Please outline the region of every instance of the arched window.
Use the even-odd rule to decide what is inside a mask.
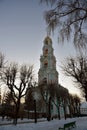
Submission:
[[[48,65],[48,61],[46,61],[48,60],[44,61],[44,66],[47,67]]]
[[[45,54],[48,54],[48,49],[45,49]]]

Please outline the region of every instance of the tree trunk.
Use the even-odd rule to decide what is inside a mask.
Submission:
[[[48,121],[52,120],[51,119],[51,98],[50,96],[49,100],[48,113]]]
[[[37,123],[37,118],[36,107],[36,100],[34,100],[34,106],[35,118],[35,123]]]
[[[66,121],[66,108],[67,107],[63,106],[64,112],[64,117]]]
[[[70,116],[72,119],[72,114],[71,107],[69,104],[69,110]]]
[[[19,112],[20,106],[20,100],[18,100],[17,104],[15,106],[15,113],[13,123],[15,125],[17,125],[17,121]]]
[[[59,106],[57,107],[58,113],[58,118],[60,121],[60,107]]]

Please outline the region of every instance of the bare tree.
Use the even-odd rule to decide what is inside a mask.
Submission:
[[[73,95],[74,104],[75,108],[75,113],[78,117],[80,113],[80,104],[81,100],[77,95]]]
[[[11,91],[6,91],[8,92],[4,93],[4,95],[2,103],[4,103],[10,105],[13,103],[12,94],[11,96]]]
[[[3,53],[1,51],[0,54],[0,80],[2,75],[2,70],[4,67],[5,61],[5,57]]]
[[[60,102],[59,103],[59,108],[62,107],[63,107],[64,115],[65,120],[67,117],[67,109],[68,105],[69,93],[67,89],[60,85],[59,86],[59,90],[58,88]]]
[[[56,106],[58,114],[58,118],[60,119],[61,117],[60,112],[60,108],[63,107],[64,111],[64,116],[66,120],[66,108],[68,104],[67,102],[69,93],[68,94],[68,90],[61,85],[60,84],[58,85],[52,84],[51,88],[50,86],[49,89],[51,95],[52,95],[51,99],[52,103]],[[56,100],[55,101],[55,99],[56,99]]]
[[[47,115],[47,117],[49,112],[50,114],[49,110],[50,112],[50,108],[49,103],[50,105],[54,104],[56,106],[58,114],[58,118],[60,119],[60,107],[63,107],[64,109],[64,115],[66,119],[66,111],[65,110],[68,103],[67,102],[68,98],[68,94],[69,94],[67,89],[63,87],[60,85],[59,86],[55,84],[42,84],[39,86],[40,92],[41,94],[43,99],[46,104]]]
[[[82,48],[86,46],[87,42],[87,30],[86,32],[87,28],[87,0],[40,0],[42,4],[43,3],[47,3],[47,5],[51,5],[51,9],[50,10],[45,12],[45,19],[48,27],[48,31],[51,32],[53,32],[57,27],[59,32],[58,37],[62,42],[66,39],[68,40],[72,37],[74,45],[76,46],[74,47],[80,47]]]
[[[48,104],[49,106],[48,101],[48,91],[47,82],[45,82],[40,84],[39,83],[39,88],[41,96],[41,99],[43,103],[45,103],[44,107],[45,105],[46,107],[46,115],[48,119]]]
[[[0,105],[1,103],[1,87],[0,89]]]
[[[1,51],[0,54],[0,81],[2,76],[2,71],[5,65],[5,57],[3,53]],[[0,104],[2,99],[1,88],[1,83],[0,85]]]
[[[69,107],[70,117],[73,117],[75,113],[75,106],[74,99],[72,94],[69,94],[69,101],[68,99],[69,103]]]
[[[85,56],[80,55],[80,56],[75,57],[77,58],[70,57],[72,58],[67,58],[65,62],[64,60],[64,64],[62,64],[62,67],[61,65],[63,72],[64,70],[64,72],[66,76],[71,77],[73,78],[75,83],[77,83],[79,88],[84,92],[86,101],[87,101],[87,57]]]
[[[4,53],[3,55],[0,51],[0,67],[1,69],[4,65],[4,58],[5,60]]]
[[[2,100],[1,109],[2,113],[1,111],[2,118],[3,120],[6,115],[9,120],[9,117],[13,117],[13,113],[14,115],[13,110],[13,104],[12,106],[13,101],[12,96],[10,91],[4,91],[2,98],[3,96]]]
[[[29,111],[34,111],[34,101],[33,92],[33,88],[29,88],[26,94],[25,99],[25,110],[27,111],[28,115],[28,120],[29,118]]]
[[[70,117],[77,116],[81,115],[80,114],[80,107],[81,99],[76,95],[69,94],[69,101],[68,99],[69,103],[69,107]]]
[[[8,87],[11,92],[11,95],[14,102],[15,107],[14,116],[15,120],[14,120],[15,122],[13,123],[17,124],[17,120],[19,112],[21,100],[21,98],[25,96],[27,91],[27,90],[31,85],[33,74],[33,66],[29,66],[23,65],[19,68],[21,69],[19,69],[17,64],[15,63],[10,64],[7,68],[6,68],[4,72],[4,77],[3,75],[2,79],[4,82]]]

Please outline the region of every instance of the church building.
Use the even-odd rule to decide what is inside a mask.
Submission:
[[[27,95],[29,95],[29,91],[30,89],[32,93],[32,97],[33,95],[34,100],[36,100],[36,108],[37,112],[43,115],[44,114],[47,118],[51,119],[55,117],[56,118],[64,118],[65,116],[65,114],[69,114],[69,111],[67,103],[68,103],[66,98],[69,93],[68,94],[68,90],[60,85],[58,80],[59,76],[59,75],[56,68],[56,57],[54,56],[54,52],[52,40],[49,36],[46,36],[46,37],[43,42],[42,55],[41,53],[40,60],[40,67],[38,73],[38,83],[37,87],[30,88],[27,93],[26,98],[27,100]],[[29,110],[33,110],[33,107],[32,109]]]
[[[58,73],[56,67],[56,59],[54,55],[54,50],[52,46],[53,42],[52,44],[52,39],[48,36],[44,39],[43,43],[42,54],[40,57],[40,68],[38,74],[38,84],[40,85],[44,83],[45,83],[46,87],[45,85],[45,90],[47,86],[48,85],[52,87],[54,87],[50,85],[56,85],[57,89],[58,92],[58,88],[59,89],[63,90],[64,94],[66,90],[67,91],[68,90],[62,87],[59,87],[58,77]],[[57,109],[60,109],[61,117],[64,117],[64,111],[62,106],[59,106],[60,108],[57,107],[59,102],[58,99],[54,98],[53,101],[54,99],[55,105],[52,101],[51,104],[51,115],[58,115],[58,111],[60,111]],[[49,96],[50,98],[49,94],[47,95],[46,96],[46,97],[49,103]]]

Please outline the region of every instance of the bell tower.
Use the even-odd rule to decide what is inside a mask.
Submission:
[[[45,80],[47,83],[48,84],[52,84],[53,83],[58,84],[58,73],[56,69],[56,59],[54,55],[54,50],[52,46],[52,41],[50,37],[48,36],[44,39],[43,43],[44,43],[42,50],[43,51],[41,56],[40,57],[40,68],[38,74],[38,83],[40,84],[44,82]]]

